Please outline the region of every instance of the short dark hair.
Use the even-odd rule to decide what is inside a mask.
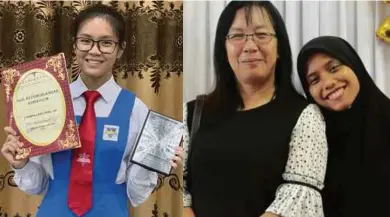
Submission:
[[[238,10],[244,7],[247,20],[248,22],[253,12],[252,7],[259,7],[266,10],[271,20],[278,42],[277,46],[278,58],[276,62],[275,73],[275,84],[277,88],[283,83],[292,84],[291,80],[292,66],[292,57],[290,43],[284,21],[277,9],[270,1],[231,1],[225,8],[220,16],[217,26],[214,48],[214,66],[216,81],[215,89],[207,96],[205,107],[205,110],[210,110],[214,114],[221,114],[221,111],[228,112],[235,111],[239,106],[243,106],[243,102],[237,87],[235,75],[228,61],[225,43],[226,37],[232,24]]]
[[[87,20],[98,17],[106,19],[110,24],[114,31],[117,35],[119,42],[120,46],[122,46],[124,41],[125,35],[125,22],[123,16],[115,9],[109,6],[100,3],[98,4],[94,4],[88,7],[81,11],[75,19],[72,26],[72,37],[75,39],[80,28],[81,24]]]

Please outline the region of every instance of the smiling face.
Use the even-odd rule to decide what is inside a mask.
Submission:
[[[246,19],[245,9],[239,9],[236,13],[236,15],[228,33],[228,37],[225,44],[229,63],[237,79],[241,83],[249,83],[260,80],[266,80],[270,78],[274,78],[274,72],[277,56],[277,40],[275,36],[275,31],[272,25],[271,20],[266,10],[255,6],[251,8],[249,20]],[[253,35],[251,36],[244,36],[246,35]]]
[[[82,73],[86,76],[93,78],[107,77],[111,77],[113,66],[118,55],[119,47],[117,43],[114,51],[110,54],[102,53],[98,48],[97,42],[95,43],[91,50],[87,51],[82,51],[76,47],[75,51],[76,55],[76,58]],[[86,44],[89,38],[96,41],[100,40],[104,40],[118,42],[118,38],[109,22],[106,19],[99,17],[89,19],[85,20],[80,26],[76,38],[83,38],[77,43]],[[108,46],[108,43],[103,42],[100,44]],[[103,49],[102,45],[100,49]]]
[[[319,53],[312,56],[307,63],[307,67],[306,80],[308,84],[310,93],[314,100],[320,105],[328,109],[335,111],[341,111],[346,109],[352,105],[358,94],[360,89],[360,85],[356,74],[348,67],[344,65],[339,61],[324,54]]]

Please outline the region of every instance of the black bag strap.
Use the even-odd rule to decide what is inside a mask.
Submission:
[[[190,140],[191,141],[192,139],[195,134],[198,130],[199,129],[202,116],[203,107],[205,98],[205,95],[198,95],[195,102],[194,111],[191,125]],[[190,141],[190,145],[191,145],[191,143]]]
[[[198,95],[196,98],[192,117],[191,129],[188,147],[187,165],[187,169],[183,174],[183,179],[186,180],[187,184],[187,190],[189,191],[191,187],[191,182],[190,173],[191,175],[190,169],[191,171],[190,166],[189,159],[191,159],[192,151],[192,140],[194,136],[198,130],[199,129],[202,116],[203,107],[205,99],[205,95]]]

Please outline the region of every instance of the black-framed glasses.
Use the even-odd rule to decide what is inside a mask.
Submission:
[[[249,36],[251,36],[254,42],[258,44],[266,44],[270,42],[272,38],[276,36],[275,34],[271,33],[259,33],[247,34],[241,33],[237,33],[235,34],[228,34],[226,37],[227,40],[235,44],[240,45],[244,44],[247,40]]]
[[[118,42],[110,40],[98,40],[96,41],[90,38],[78,37],[75,42],[76,46],[77,49],[84,52],[86,52],[90,51],[94,46],[96,42],[99,51],[104,54],[110,54],[114,52],[118,44]]]

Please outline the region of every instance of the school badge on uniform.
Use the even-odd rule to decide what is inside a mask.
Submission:
[[[118,141],[119,130],[119,126],[108,125],[104,125],[103,138],[103,140],[108,141]]]

